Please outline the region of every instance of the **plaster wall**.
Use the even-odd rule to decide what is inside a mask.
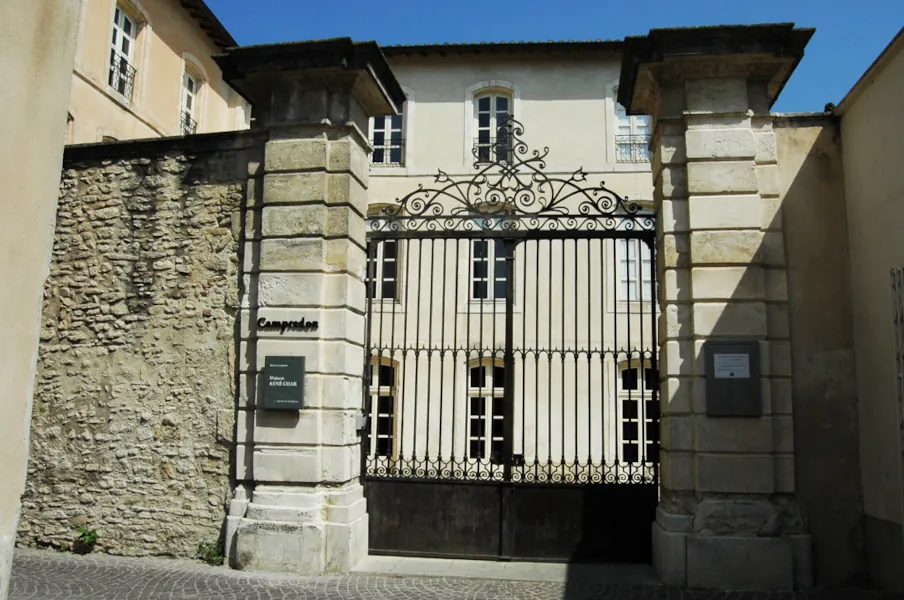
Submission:
[[[78,0],[7,0],[0,4],[0,111],[8,117],[0,121],[0,176],[7,187],[0,204],[7,217],[0,221],[0,278],[4,283],[0,288],[0,407],[5,421],[0,437],[0,549],[0,598],[6,598],[28,456],[29,430],[40,319],[41,297],[51,255],[59,175],[64,137],[66,99],[69,92],[79,6]]]
[[[451,175],[474,174],[472,147],[477,135],[473,99],[475,93],[497,88],[513,97],[513,116],[524,125],[524,140],[532,150],[549,149],[545,172],[570,174],[580,167],[590,176],[604,179],[608,187],[629,198],[649,200],[653,197],[649,163],[616,163],[615,137],[616,129],[615,97],[620,66],[620,56],[613,54],[571,54],[516,56],[439,56],[423,57],[391,56],[389,60],[397,79],[406,91],[404,137],[406,145],[404,166],[398,167],[372,167],[369,194],[370,202],[387,202],[414,190],[419,183],[431,183],[438,168]]]
[[[105,135],[121,140],[151,137],[180,135],[182,79],[186,62],[204,82],[196,101],[197,133],[246,129],[250,109],[242,98],[222,80],[220,69],[210,56],[220,51],[178,0],[119,0],[84,0],[79,19],[78,41],[69,112],[73,118],[68,143],[100,142]],[[133,65],[137,71],[131,100],[127,100],[108,84],[113,16],[116,5],[120,6],[139,27],[133,50]]]
[[[854,331],[852,327],[850,265],[839,120],[824,116],[775,116],[774,124],[781,184],[780,210],[775,214],[785,232],[788,309],[790,319],[796,491],[813,540],[816,581],[821,584],[844,584],[853,580],[865,572],[860,476],[858,410],[854,355]]]
[[[885,565],[881,572],[873,571],[874,579],[899,588],[904,587],[901,525],[904,521],[902,493],[902,414],[899,375],[896,371],[890,272],[904,267],[904,203],[904,174],[900,167],[904,159],[900,133],[904,127],[904,114],[900,109],[900,91],[904,86],[904,44],[901,35],[843,103],[841,129],[849,237],[849,245],[860,426],[860,455],[870,563]]]

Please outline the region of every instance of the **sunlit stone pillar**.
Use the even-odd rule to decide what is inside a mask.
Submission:
[[[785,25],[653,30],[646,37],[627,39],[618,99],[633,114],[652,114],[655,122],[653,170],[658,227],[657,240],[661,319],[660,350],[662,408],[661,431],[661,499],[653,529],[654,567],[665,584],[716,589],[790,589],[811,585],[811,542],[795,496],[793,429],[787,291],[775,140],[768,110],[800,58],[812,32]],[[713,369],[705,354],[706,342],[752,342],[748,374]],[[741,393],[716,392],[716,384],[737,386]],[[748,390],[755,403],[745,402],[741,396]]]
[[[255,123],[270,132],[261,163],[252,167],[245,221],[246,243],[243,256],[244,292],[241,316],[240,386],[237,428],[236,477],[238,483],[227,526],[231,562],[239,569],[316,574],[348,572],[367,552],[367,512],[361,484],[359,430],[363,398],[365,279],[365,225],[368,173],[367,121],[373,115],[395,114],[404,97],[375,43],[355,44],[348,39],[235,49],[219,59],[226,80],[254,104]],[[267,357],[305,357],[304,398],[301,410],[272,410],[265,407],[263,371]]]

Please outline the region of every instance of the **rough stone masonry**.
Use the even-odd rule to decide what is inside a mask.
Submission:
[[[68,150],[63,173],[51,273],[46,283],[31,440],[31,457],[19,533],[19,545],[56,547],[72,542],[80,525],[98,531],[97,549],[111,554],[193,556],[201,542],[215,542],[220,535],[230,488],[230,457],[234,435],[235,361],[234,329],[238,302],[241,219],[248,155],[237,141],[253,136],[230,134],[208,142],[207,152],[189,154],[173,139],[150,143],[137,158],[103,158],[124,155],[126,144]]]

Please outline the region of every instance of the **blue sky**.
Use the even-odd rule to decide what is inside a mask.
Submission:
[[[904,24],[904,0],[649,0],[633,2],[606,0],[482,0],[397,0],[386,2],[352,0],[207,0],[210,6],[241,45],[349,36],[357,41],[374,40],[381,44],[578,39],[619,39],[629,35],[645,34],[650,28],[772,22],[793,22],[800,27],[815,27],[817,32],[806,49],[806,55],[773,110],[785,112],[821,111],[827,102],[838,102]]]

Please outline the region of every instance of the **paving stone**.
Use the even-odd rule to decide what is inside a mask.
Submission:
[[[404,600],[787,600],[847,600],[904,598],[904,595],[891,595],[863,589],[838,589],[793,593],[759,593],[713,592],[672,589],[661,586],[641,586],[538,582],[456,578],[353,574],[343,576],[305,577],[237,571],[190,561],[161,558],[129,558],[100,555],[80,556],[50,551],[16,549],[9,600],[170,600],[374,600],[381,599]]]

